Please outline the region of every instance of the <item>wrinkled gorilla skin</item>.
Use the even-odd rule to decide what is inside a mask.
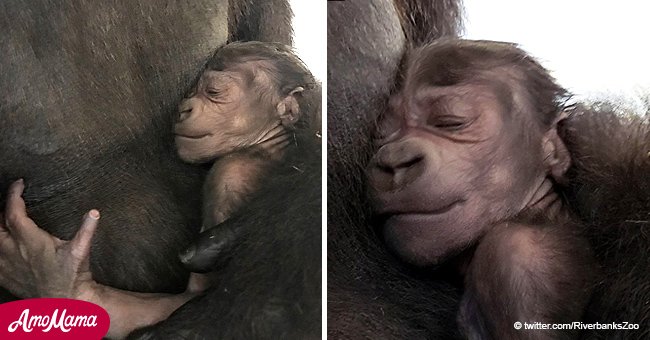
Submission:
[[[455,1],[392,1],[388,0],[328,2],[328,309],[328,336],[334,339],[460,339],[456,321],[461,291],[458,284],[451,284],[457,279],[442,271],[426,273],[405,268],[388,254],[376,233],[370,226],[370,214],[366,196],[364,170],[372,153],[371,136],[376,117],[385,109],[388,95],[400,81],[398,74],[403,55],[407,49],[444,35],[454,35],[459,29],[459,4]],[[611,113],[583,109],[562,124],[563,137],[572,154],[574,165],[570,172],[570,184],[563,193],[585,223],[585,235],[589,238],[606,275],[596,288],[583,322],[633,322],[641,324],[638,331],[613,331],[585,330],[579,336],[585,339],[642,339],[650,337],[650,275],[647,270],[650,266],[650,235],[646,229],[650,227],[650,130],[648,117],[627,121]]]
[[[197,236],[201,223],[201,185],[206,169],[185,164],[175,155],[171,133],[177,105],[216,48],[232,40],[255,40],[291,43],[290,10],[287,0],[185,1],[18,1],[0,2],[0,131],[0,200],[13,180],[24,177],[27,185],[24,196],[31,216],[41,227],[58,237],[68,239],[76,232],[83,214],[91,208],[98,208],[103,216],[91,252],[91,269],[96,280],[104,284],[131,291],[180,293],[185,289],[189,273],[178,260],[178,253]],[[241,262],[232,265],[216,287],[199,301],[185,306],[185,322],[176,319],[178,325],[187,329],[204,327],[202,335],[211,338],[228,338],[229,332],[246,335],[278,318],[259,306],[269,300],[291,300],[312,292],[315,279],[288,277],[265,275],[266,270],[237,267]],[[238,222],[257,228],[263,223],[265,233],[252,233],[249,245],[272,243],[274,248],[264,245],[255,253],[265,259],[246,263],[278,267],[276,258],[304,256],[303,246],[319,258],[320,240],[320,208],[312,206],[311,197],[320,195],[320,172],[300,180],[294,193],[299,197],[306,186],[305,198],[284,201],[282,221],[274,216],[279,210],[254,206]],[[195,324],[206,320],[192,317],[202,313],[211,293],[229,288],[233,291],[248,290],[248,300],[225,299],[214,306],[213,319],[209,325]],[[281,291],[277,286],[300,289],[300,293]],[[309,319],[319,335],[320,320]],[[269,336],[283,335],[282,327],[277,327]],[[301,266],[316,263],[312,254]],[[1,300],[12,299],[5,291]],[[290,223],[296,215],[302,218]]]

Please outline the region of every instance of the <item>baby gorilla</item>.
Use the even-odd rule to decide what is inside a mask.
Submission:
[[[569,96],[537,62],[513,44],[483,41],[444,40],[423,47],[410,54],[401,91],[390,100],[390,109],[379,122],[378,149],[368,169],[370,187],[379,228],[389,248],[410,265],[432,267],[444,263],[463,274],[465,288],[458,319],[460,327],[468,339],[556,339],[575,336],[571,331],[514,329],[515,322],[567,323],[580,320],[590,294],[596,270],[591,250],[586,240],[578,235],[576,223],[558,190],[570,165],[570,155],[557,130],[558,123],[567,116],[565,104]]]
[[[314,79],[301,61],[284,45],[273,43],[246,42],[229,44],[219,49],[208,63],[188,98],[182,101],[179,107],[180,115],[174,129],[175,141],[179,155],[184,161],[196,163],[214,162],[204,184],[203,197],[203,230],[221,223],[248,200],[273,164],[282,160],[287,146],[292,142],[293,136],[292,132],[301,115],[301,109],[298,100],[305,88],[314,84]]]
[[[180,156],[186,161],[205,162],[217,159],[206,183],[206,206],[204,226],[211,227],[225,219],[256,191],[263,197],[279,191],[260,187],[265,174],[275,187],[288,181],[299,181],[301,188],[314,177],[306,177],[301,174],[321,177],[314,169],[320,169],[320,87],[300,60],[283,44],[249,42],[231,44],[219,49],[208,63],[190,97],[181,103],[179,121],[175,127],[176,143]],[[64,297],[86,300],[99,305],[108,311],[111,321],[108,337],[123,338],[135,329],[162,321],[205,288],[200,276],[192,276],[186,292],[181,294],[165,294],[132,292],[114,288],[95,282],[90,271],[89,255],[93,235],[98,226],[99,212],[94,210],[88,213],[75,237],[70,241],[60,240],[41,229],[26,215],[26,205],[22,198],[24,183],[17,180],[11,187],[5,211],[7,218],[0,212],[0,241],[3,245],[0,260],[0,285],[22,298],[39,297]],[[295,260],[293,252],[282,259],[289,270],[282,266],[272,268],[275,273],[301,273],[314,258]],[[300,287],[318,278],[311,274],[298,284],[293,284],[293,276],[289,275],[278,280],[281,289]],[[205,255],[197,265],[212,265],[218,249],[195,252]],[[247,239],[231,236],[218,242],[246,244]],[[209,245],[216,244],[211,239],[220,228],[215,228],[201,236],[198,242],[208,236]],[[291,302],[299,307],[316,305],[305,299]],[[213,290],[198,299],[216,299],[221,297]],[[265,273],[265,267],[244,267],[244,271]],[[281,238],[273,236],[259,240],[272,244]],[[269,318],[259,322],[265,325],[275,323]],[[283,232],[296,225],[290,220]],[[291,238],[298,248],[307,246]],[[283,254],[262,252],[265,256]],[[311,219],[314,212],[305,212]],[[266,249],[255,245],[254,250]],[[251,205],[259,202],[251,200]]]

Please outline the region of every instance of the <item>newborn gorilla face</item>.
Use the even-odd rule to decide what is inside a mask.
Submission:
[[[188,162],[207,162],[231,152],[253,145],[264,137],[267,128],[278,119],[273,115],[274,109],[269,100],[262,100],[252,79],[243,72],[238,70],[230,70],[220,71],[206,70],[202,75],[191,97],[182,101],[179,107],[180,115],[174,130],[176,147],[180,158]]]
[[[513,216],[522,210],[545,177],[542,153],[542,130],[527,112],[519,112],[513,104],[516,89],[504,76],[487,77],[487,79],[469,79],[465,82],[452,84],[432,84],[419,81],[407,76],[405,88],[391,100],[391,109],[380,123],[379,148],[369,167],[369,182],[375,210],[380,222],[381,231],[388,246],[407,262],[420,266],[437,264],[465,249],[484,235],[490,224]],[[408,74],[417,75],[424,71],[414,70]]]

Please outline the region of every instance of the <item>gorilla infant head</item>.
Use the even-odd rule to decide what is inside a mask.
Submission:
[[[390,109],[379,122],[378,150],[369,167],[370,190],[382,233],[389,247],[407,262],[418,266],[435,265],[476,243],[495,223],[512,218],[536,204],[537,193],[544,183],[561,181],[570,164],[570,158],[562,140],[557,136],[556,125],[561,118],[568,95],[564,89],[558,86],[542,67],[513,44],[477,41],[446,40],[431,44],[412,52],[408,60],[403,87],[390,101]]]
[[[186,99],[179,106],[180,116],[174,128],[175,140],[179,156],[185,161],[201,163],[210,161],[230,153],[256,145],[280,129],[293,128],[300,117],[299,98],[306,84],[313,84],[314,80],[302,62],[285,45],[265,42],[239,42],[226,45],[218,50],[207,64],[196,85]]]

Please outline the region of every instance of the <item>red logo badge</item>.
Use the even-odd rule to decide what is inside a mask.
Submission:
[[[71,299],[55,298],[39,298],[14,301],[0,305],[0,339],[101,339],[108,331],[110,324],[110,320],[107,312],[99,306],[89,302]]]

